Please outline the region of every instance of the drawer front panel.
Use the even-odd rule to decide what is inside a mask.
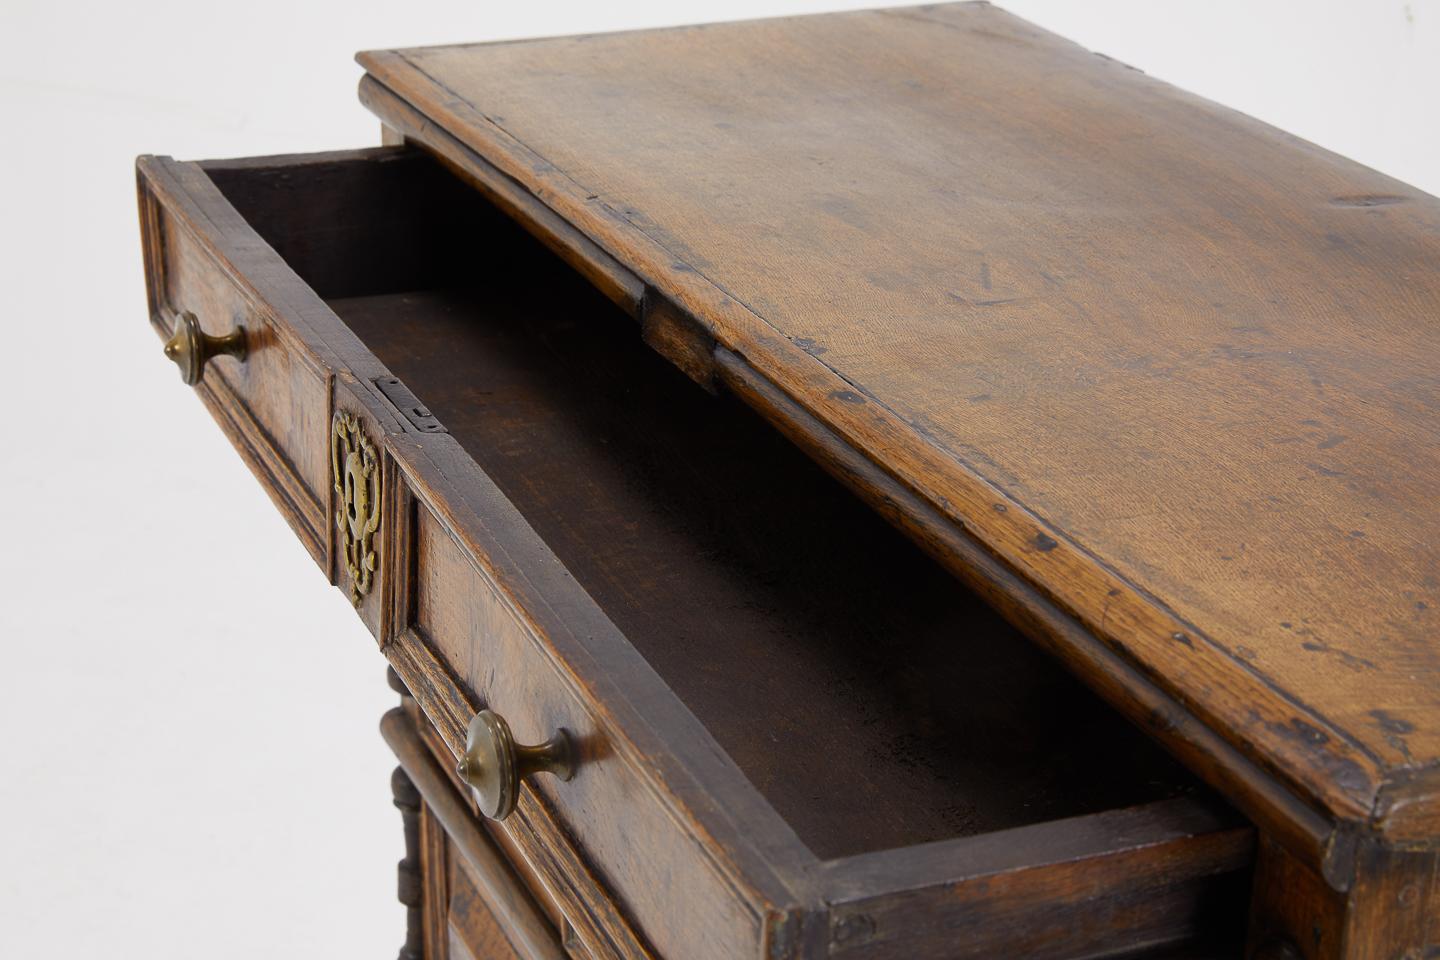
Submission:
[[[247,350],[243,360],[220,356],[205,363],[197,391],[319,565],[328,569],[330,526],[326,521],[330,482],[327,438],[331,405],[331,375],[269,307],[240,286],[193,227],[165,203],[151,199],[156,209],[143,222],[158,235],[146,247],[158,254],[159,262],[151,265],[152,321],[163,338],[173,335],[179,314],[193,313],[205,335],[218,336],[243,326]]]

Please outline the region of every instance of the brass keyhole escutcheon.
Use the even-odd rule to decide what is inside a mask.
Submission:
[[[378,562],[374,541],[381,523],[380,468],[378,452],[374,444],[365,434],[357,417],[345,411],[337,411],[333,419],[330,439],[332,476],[336,505],[334,516],[340,551],[349,579],[352,604],[358,606],[370,589]]]
[[[471,787],[481,813],[489,819],[504,820],[514,811],[521,781],[537,773],[549,773],[566,782],[573,777],[575,764],[573,745],[567,732],[562,729],[544,743],[533,746],[516,744],[507,721],[491,710],[482,710],[473,717],[467,729],[466,752],[457,765],[457,776]]]
[[[242,362],[247,356],[246,332],[242,325],[230,333],[222,336],[214,336],[204,333],[195,314],[189,311],[183,311],[176,315],[172,335],[164,346],[164,354],[178,366],[184,383],[193,386],[201,382],[207,362],[217,356],[230,356]]]

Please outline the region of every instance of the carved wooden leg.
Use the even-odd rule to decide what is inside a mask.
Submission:
[[[406,908],[406,937],[397,960],[424,960],[423,931],[423,886],[420,857],[420,795],[404,771],[398,766],[392,775],[391,783],[394,802],[402,814],[405,842],[405,857],[398,863],[398,898]]]

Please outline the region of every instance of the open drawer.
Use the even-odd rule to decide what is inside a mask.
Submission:
[[[499,833],[556,902],[580,950],[593,957],[1079,957],[1118,955],[1243,937],[1252,831],[1184,770],[732,396],[706,394],[644,343],[626,313],[491,203],[421,154],[394,149],[191,165],[147,157],[140,168],[153,312],[163,334],[184,310],[218,333],[235,322],[230,300],[204,291],[234,287],[273,345],[302,351],[324,389],[254,400],[273,434],[305,422],[304,444],[257,473],[268,485],[287,464],[327,517],[331,579],[347,590],[446,748],[459,755],[471,715],[483,706],[506,717],[518,741],[536,744],[563,728],[577,748],[574,778],[532,777]],[[219,418],[247,399],[231,389],[207,397]],[[331,474],[318,481],[298,461],[317,456]]]

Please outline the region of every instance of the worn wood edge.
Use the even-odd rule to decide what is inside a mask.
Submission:
[[[1172,844],[1118,851],[1086,862],[1064,862],[1028,871],[1012,871],[955,882],[931,889],[837,905],[831,915],[830,956],[893,960],[934,954],[970,958],[1020,956],[1048,960],[1124,955],[1183,944],[1214,933],[1213,921],[1243,926],[1242,914],[1202,921],[1212,877],[1232,872],[1232,856],[1226,844],[1206,845],[1200,841],[1177,841]]]
[[[1177,756],[1187,767],[1234,802],[1245,814],[1309,862],[1325,866],[1326,875],[1342,887],[1346,881],[1350,844],[1337,835],[1333,822],[1294,796],[1286,787],[1238,751],[1060,609],[1001,564],[961,527],[950,522],[845,443],[731,351],[717,350],[717,374],[726,388],[771,423],[819,464],[991,604],[1009,622],[1087,678],[1091,687],[1106,701]]]
[[[608,747],[641,777],[669,818],[695,843],[708,864],[764,929],[767,916],[800,913],[815,902],[807,878],[817,859],[735,765],[710,734],[631,645],[452,436],[407,434],[386,438],[386,448],[406,475],[405,486],[459,547],[478,576],[488,584],[574,697],[611,736]],[[486,486],[490,513],[501,503],[509,517],[482,516],[447,476],[454,473]],[[520,534],[527,557],[510,556],[488,529],[499,523]],[[468,705],[444,717],[455,724],[446,739],[457,751],[473,709]],[[423,637],[410,628],[404,635],[432,659]],[[567,614],[555,608],[556,597],[580,611]],[[456,688],[447,711],[468,699]],[[535,573],[550,580],[543,585],[530,580]]]
[[[398,145],[376,146],[339,150],[277,154],[228,158],[212,158],[194,161],[195,165],[208,174],[212,172],[233,172],[259,170],[291,169],[303,172],[308,168],[351,162],[382,163],[405,163],[428,162],[428,156],[417,150],[404,148]]]
[[[815,15],[807,13],[796,14],[791,13],[757,17],[749,17],[738,20],[720,20],[702,23],[686,23],[654,27],[645,27],[562,35],[545,35],[400,48],[359,51],[354,58],[363,66],[367,66],[370,59],[393,53],[403,54],[433,50],[454,50],[509,46],[554,42],[558,40],[580,42],[602,37],[609,38],[638,34],[673,34],[700,31],[737,22],[780,22]],[[967,7],[992,6],[992,0],[940,0],[940,6]],[[859,8],[845,12],[856,14],[882,13],[881,9]],[[926,9],[922,6],[890,8],[895,10]]]
[[[1374,831],[1382,840],[1409,847],[1418,845],[1433,849],[1440,849],[1440,764],[1432,764],[1425,767],[1398,771],[1386,780],[1378,796],[1372,820]]]
[[[963,882],[997,874],[1040,869],[1067,862],[1082,862],[1129,851],[1200,840],[1215,841],[1223,850],[1223,856],[1198,867],[1196,875],[1242,869],[1252,862],[1255,829],[1218,805],[1190,797],[1179,797],[1136,806],[1023,826],[975,836],[934,842],[896,850],[876,851],[825,862],[820,871],[827,901],[834,905],[919,887]],[[1037,860],[1024,850],[1044,849],[1044,859]]]
[[[821,401],[847,386],[838,374],[794,346],[762,319],[675,257],[623,216],[595,201],[596,197],[432,78],[400,51],[361,54],[360,62],[391,89],[400,89],[429,117],[463,125],[483,142],[486,158],[532,188],[542,201],[593,236],[605,235],[618,257],[685,306],[727,346],[756,351],[753,361],[797,397],[809,397],[812,414],[838,419],[841,431],[882,448],[901,449],[915,461],[896,463],[902,479],[943,510],[962,520],[956,504],[980,507],[1005,497],[970,465],[956,461],[905,427],[902,419],[874,404],[859,417]],[[1150,653],[1163,663],[1179,655],[1165,644],[1175,636],[1200,639],[1202,648],[1254,679],[1254,688],[1245,705],[1262,704],[1280,721],[1285,713],[1299,710],[1334,737],[1321,752],[1340,765],[1348,784],[1326,776],[1325,764],[1282,738],[1271,738],[1269,746],[1279,757],[1291,757],[1283,771],[1343,816],[1362,816],[1371,804],[1378,761],[1346,733],[1324,720],[1162,606],[1071,543],[1036,551],[1027,546],[1055,532],[1016,502],[1002,523],[978,509],[968,513],[989,531],[987,542],[1013,566],[1026,571],[1043,590],[1048,580],[1063,586],[1078,580],[1117,585],[1118,593],[1074,589],[1073,596],[1109,596],[1099,620],[1133,623],[1132,635],[1158,641]],[[1163,680],[1176,670],[1153,668]],[[1227,726],[1243,749],[1251,745]]]
[[[487,907],[501,920],[508,938],[525,960],[564,960],[565,954],[549,921],[518,884],[508,881],[509,867],[450,786],[401,708],[394,708],[386,714],[381,723],[382,735],[396,755],[402,767],[454,845],[473,869],[471,875]]]
[[[865,956],[883,945],[886,956],[930,943],[935,930],[943,930],[947,939],[995,939],[997,949],[1008,931],[997,929],[989,912],[1010,889],[1007,927],[1033,928],[1020,918],[1033,915],[1035,924],[1056,923],[1067,908],[1081,908],[1098,896],[1146,901],[1163,889],[1174,895],[1211,877],[1243,870],[1254,858],[1255,835],[1251,826],[1238,824],[1234,815],[1187,797],[954,840],[825,863],[822,874],[831,906],[830,944],[833,955]],[[1138,950],[1194,934],[1181,917],[1170,917],[1161,904],[1152,913],[1131,916],[1131,926],[1107,926],[1103,941],[1089,946],[1109,953]],[[922,930],[884,920],[887,912],[912,910],[911,900],[922,901],[933,925]],[[986,909],[977,915],[973,907],[982,902]],[[1190,898],[1200,904],[1199,890]]]
[[[160,203],[149,187],[149,179],[143,164],[147,157],[137,158],[135,176],[140,233],[143,275],[145,281],[148,315],[152,322],[160,314],[166,282]]]
[[[387,126],[407,140],[430,147],[431,155],[455,175],[475,189],[584,276],[611,301],[632,316],[639,316],[644,295],[643,282],[584,234],[535,199],[525,188],[477,155],[443,129],[428,122],[419,112],[367,75],[359,83],[359,100],[374,112],[388,115]],[[468,155],[465,164],[455,163],[448,158],[456,154]]]
[[[1338,819],[1360,823],[1370,820],[1387,769],[1357,741],[1117,573],[993,485],[972,466],[943,453],[891,411],[851,391],[852,385],[615,210],[429,75],[400,51],[371,51],[356,58],[378,82],[434,123],[467,131],[473,149],[688,312],[726,348],[744,356],[762,374],[869,460],[882,449],[899,453],[885,458],[894,478],[949,521],[972,529],[988,550],[1050,600],[1126,655],[1157,684],[1223,733],[1232,744]],[[1273,733],[1257,748],[1257,737],[1243,735],[1253,713],[1275,729],[1285,729],[1296,713],[1327,736],[1324,746],[1306,745]],[[1244,696],[1227,705],[1196,695],[1234,673],[1250,678]],[[1181,690],[1171,679],[1183,673],[1197,677]],[[383,121],[390,122],[382,104],[371,103]],[[840,394],[854,398],[849,404],[830,401]]]

